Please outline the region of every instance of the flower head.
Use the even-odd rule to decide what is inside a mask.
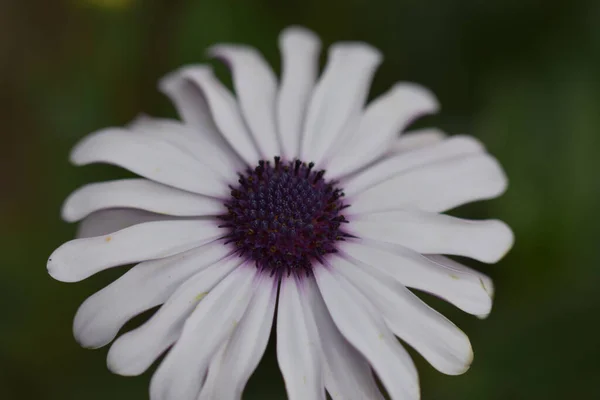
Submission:
[[[475,138],[467,136],[447,137],[435,129],[402,133],[420,115],[436,112],[439,106],[431,93],[420,86],[403,82],[365,106],[370,83],[382,55],[365,43],[336,43],[330,48],[326,67],[318,78],[319,39],[303,28],[287,28],[280,36],[284,70],[280,82],[258,52],[245,46],[223,45],[212,48],[209,53],[225,61],[232,71],[236,98],[216,79],[207,65],[186,67],[164,78],[158,87],[174,101],[183,122],[141,116],[126,128],[108,128],[89,135],[76,146],[71,157],[74,164],[109,163],[131,170],[143,178],[89,184],[72,193],[62,208],[66,221],[82,221],[78,239],[65,243],[50,256],[47,269],[56,280],[76,282],[108,268],[138,263],[123,276],[85,301],[75,316],[74,333],[81,345],[94,348],[109,344],[129,319],[160,304],[158,311],[143,325],[118,337],[108,353],[108,368],[121,375],[140,375],[167,351],[152,379],[150,393],[153,400],[239,399],[267,344],[276,312],[277,355],[289,399],[325,399],[325,390],[335,399],[382,399],[373,371],[393,399],[419,399],[418,375],[398,336],[444,374],[459,374],[467,371],[473,356],[469,340],[462,331],[415,296],[410,289],[432,293],[476,316],[485,317],[491,310],[493,287],[490,279],[444,255],[466,256],[489,264],[498,261],[510,248],[514,239],[508,226],[497,220],[472,221],[441,214],[461,204],[500,196],[507,184],[500,166]]]

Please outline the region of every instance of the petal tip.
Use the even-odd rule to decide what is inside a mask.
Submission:
[[[434,114],[440,111],[441,105],[438,99],[435,95],[432,90],[420,84],[412,82],[397,82],[392,88],[392,90],[397,92],[401,95],[407,95],[411,97],[412,106],[420,110],[420,115],[416,116],[418,117],[429,114]]]
[[[489,255],[488,260],[484,260],[484,262],[491,263],[495,263],[499,261],[510,251],[514,244],[515,239],[514,234],[512,230],[507,224],[502,221],[498,220],[493,220],[493,222],[496,227],[496,238],[495,240],[498,244],[496,251]]]
[[[48,259],[47,264],[47,270],[49,275],[54,279],[58,281],[70,283],[68,282],[75,282],[76,280],[66,274],[62,265],[58,259],[57,253],[60,248],[55,250]]]
[[[383,53],[375,47],[365,42],[359,41],[343,41],[332,44],[329,50],[329,56],[332,57],[347,56],[360,57],[369,63],[375,66],[380,64],[383,60]]]
[[[117,340],[111,347],[107,355],[106,363],[107,367],[112,373],[123,376],[137,376],[146,371],[139,371],[136,369],[134,364],[127,360],[122,358],[123,350],[119,347],[121,347],[119,340]]]
[[[303,44],[320,48],[321,44],[320,37],[316,33],[309,29],[305,27],[298,25],[292,25],[287,27],[282,30],[279,36],[279,42],[281,47],[284,47],[285,44],[296,45],[303,45]]]

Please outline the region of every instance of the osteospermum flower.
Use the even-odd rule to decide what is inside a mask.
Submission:
[[[474,315],[485,318],[492,305],[493,286],[489,278],[443,255],[464,256],[488,263],[497,262],[513,244],[511,229],[497,220],[471,221],[440,214],[468,202],[496,197],[506,189],[506,179],[500,167],[477,140],[468,136],[448,137],[435,129],[397,135],[419,116],[437,111],[438,103],[430,92],[415,84],[399,83],[365,107],[371,79],[382,58],[378,50],[364,43],[336,43],[329,49],[327,64],[317,80],[320,43],[315,34],[300,28],[289,28],[279,37],[284,67],[280,82],[257,51],[239,45],[218,45],[209,53],[225,61],[232,71],[236,98],[213,75],[208,65],[186,67],[164,78],[159,86],[174,102],[184,122],[141,117],[125,128],[107,128],[82,139],[70,157],[75,164],[106,163],[121,166],[143,177],[87,185],[74,192],[64,204],[63,215],[67,221],[82,221],[78,238],[59,247],[48,260],[48,271],[57,281],[76,282],[108,268],[138,263],[123,276],[85,301],[75,316],[74,335],[83,346],[96,348],[110,343],[128,319],[161,304],[149,321],[119,337],[108,351],[108,368],[121,375],[139,375],[168,350],[152,379],[150,393],[152,400],[238,399],[263,354],[275,319],[277,356],[289,399],[325,399],[325,389],[335,399],[382,399],[373,371],[393,399],[419,399],[419,381],[413,362],[397,338],[401,338],[443,374],[460,374],[467,370],[474,356],[466,334],[423,302],[410,289],[431,293]]]

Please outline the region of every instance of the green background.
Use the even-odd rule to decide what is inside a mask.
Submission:
[[[157,78],[183,64],[205,61],[204,50],[213,43],[226,41],[245,42],[261,49],[278,70],[277,33],[288,24],[304,24],[321,35],[325,43],[348,39],[369,41],[387,56],[375,80],[371,96],[378,95],[397,80],[412,80],[430,87],[442,102],[442,113],[419,122],[421,126],[437,125],[451,133],[469,133],[479,137],[503,164],[510,179],[509,191],[502,198],[458,210],[469,217],[499,217],[510,224],[516,235],[516,246],[497,266],[470,264],[493,276],[496,286],[495,307],[484,322],[437,301],[432,303],[470,335],[476,358],[469,372],[457,378],[441,375],[416,355],[424,399],[600,399],[600,295],[600,225],[597,211],[600,201],[600,2],[512,0],[463,1],[383,0],[282,1],[268,0],[147,0],[0,0],[0,255],[0,399],[145,399],[150,373],[134,379],[112,375],[105,367],[106,348],[93,351],[80,348],[72,338],[71,325],[76,308],[84,299],[122,273],[123,269],[102,273],[76,285],[53,281],[46,273],[46,258],[57,246],[73,237],[76,228],[59,220],[61,201],[80,184],[122,176],[121,172],[103,165],[76,169],[67,163],[68,151],[77,140],[100,127],[125,124],[140,111],[174,117],[173,107],[155,90]],[[285,399],[272,344],[245,392],[248,399]],[[218,74],[229,79],[221,66]]]

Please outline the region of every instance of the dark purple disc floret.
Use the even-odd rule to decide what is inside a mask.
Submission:
[[[229,213],[220,217],[224,222],[221,226],[229,231],[225,238],[227,243],[233,244],[239,254],[252,260],[259,269],[268,271],[272,274],[283,273],[310,274],[313,263],[321,260],[325,255],[336,252],[336,242],[349,236],[343,232],[342,225],[347,221],[341,212],[349,206],[344,204],[342,190],[336,187],[336,183],[324,180],[325,170],[315,171],[313,162],[308,164],[298,161],[285,162],[275,157],[273,166],[269,161],[260,161],[255,170],[249,169],[241,174],[237,186],[231,186],[231,198],[224,203]]]

